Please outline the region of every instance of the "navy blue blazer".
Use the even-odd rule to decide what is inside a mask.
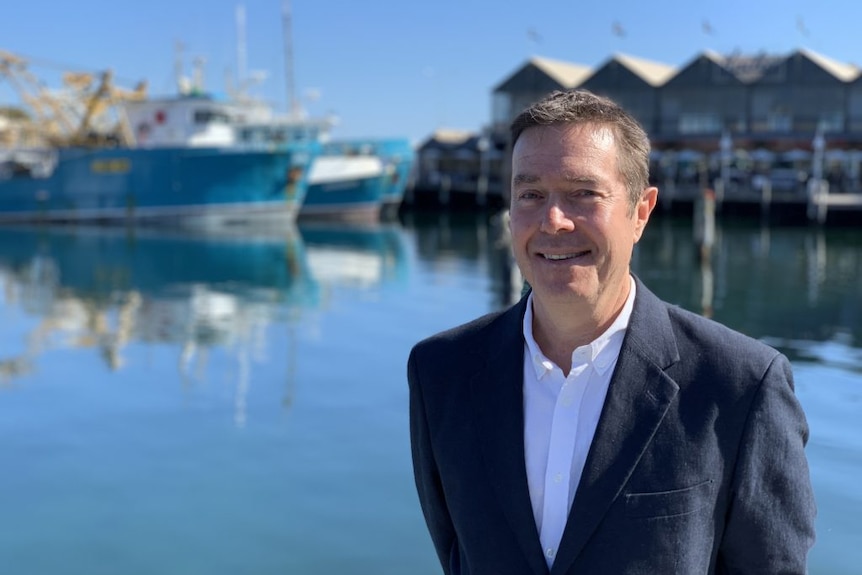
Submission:
[[[806,419],[795,396],[789,360],[774,349],[705,318],[661,301],[637,279],[637,293],[629,326],[551,574],[641,574],[806,573],[806,556],[814,541],[815,505],[804,448],[809,434]],[[411,443],[416,485],[425,520],[445,574],[530,575],[548,574],[532,512],[525,470],[523,427],[523,320],[526,296],[517,305],[423,340],[412,349],[408,362]]]

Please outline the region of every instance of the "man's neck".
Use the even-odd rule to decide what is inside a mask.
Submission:
[[[536,297],[532,297],[533,315],[533,337],[543,353],[567,374],[571,366],[571,355],[576,348],[591,343],[609,328],[623,309],[631,288],[627,283],[625,289],[605,307],[591,305],[587,302],[568,302],[561,305],[549,305]]]

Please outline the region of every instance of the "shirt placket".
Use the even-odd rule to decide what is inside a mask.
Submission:
[[[548,462],[545,475],[545,488],[540,538],[548,565],[552,565],[568,516],[568,504],[573,453],[577,437],[578,414],[583,399],[586,386],[581,376],[589,364],[583,364],[574,368],[566,378],[555,403],[551,427]]]

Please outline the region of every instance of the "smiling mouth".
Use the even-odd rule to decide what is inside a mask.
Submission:
[[[547,260],[554,261],[561,261],[578,258],[584,256],[588,255],[591,251],[587,250],[586,251],[576,252],[565,254],[538,254]]]

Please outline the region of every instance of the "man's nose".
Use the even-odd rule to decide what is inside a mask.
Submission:
[[[542,230],[546,233],[556,233],[570,231],[574,230],[574,224],[572,219],[558,202],[551,201],[544,211],[542,225]]]

